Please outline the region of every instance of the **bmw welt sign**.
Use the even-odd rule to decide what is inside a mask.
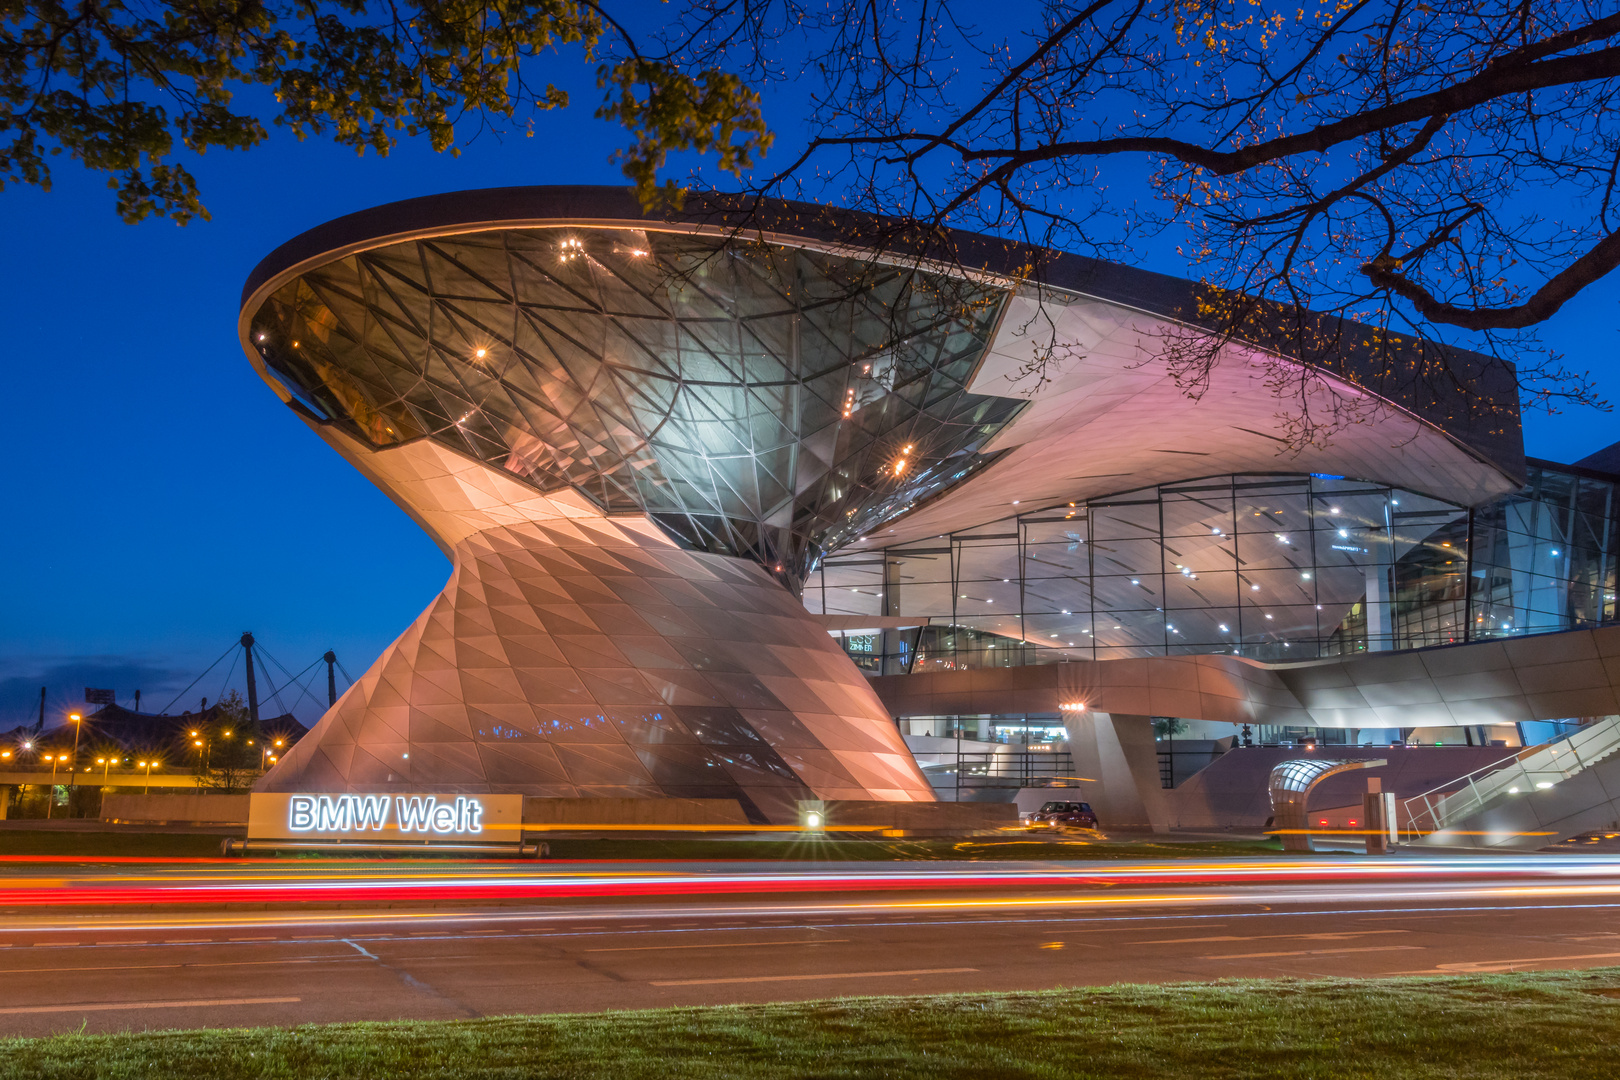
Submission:
[[[516,842],[521,839],[522,795],[252,793],[250,803],[248,835],[250,839],[360,840],[386,841],[447,841]]]

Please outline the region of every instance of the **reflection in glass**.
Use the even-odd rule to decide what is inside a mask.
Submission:
[[[624,229],[500,229],[397,243],[311,268],[276,291],[253,316],[252,336],[265,362],[309,410],[379,448],[426,436],[550,491],[572,487],[609,512],[646,513],[688,548],[755,559],[796,592],[820,558],[965,477],[989,460],[982,448],[1026,403],[966,391],[1005,299],[1002,290],[924,272],[785,246]]]
[[[859,591],[885,557],[891,567],[890,591],[904,598],[885,612],[930,624],[886,632],[859,661],[872,673],[995,667],[1137,656],[1222,653],[1276,662],[1421,647],[1598,625],[1615,620],[1617,516],[1613,481],[1534,463],[1523,491],[1471,511],[1411,492],[1349,479],[1290,475],[1216,477],[1058,506],[975,528],[926,552],[911,549],[830,558],[806,589],[806,605],[825,614],[863,614]],[[903,642],[903,655],[883,643]]]

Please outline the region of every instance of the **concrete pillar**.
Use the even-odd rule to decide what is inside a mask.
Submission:
[[[896,617],[902,615],[901,578],[901,560],[885,556],[880,612],[883,617]],[[903,636],[901,631],[890,629],[880,631],[880,653],[882,657],[880,675],[908,674],[906,670],[908,657],[903,660],[901,656]]]
[[[1387,536],[1373,536],[1371,545],[1373,561],[1366,566],[1366,595],[1365,604],[1368,651],[1384,651],[1393,648],[1392,607],[1389,552],[1390,544]]]
[[[1065,713],[1065,724],[1077,775],[1092,782],[1082,783],[1075,797],[1090,802],[1098,814],[1101,829],[1106,833],[1110,827],[1149,828],[1156,832],[1168,832],[1171,812],[1160,779],[1156,745],[1153,738],[1151,717],[1103,713],[1088,710]]]

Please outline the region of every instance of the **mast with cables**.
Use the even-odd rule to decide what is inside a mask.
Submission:
[[[253,649],[255,640],[251,632],[242,632],[240,643],[244,651],[246,662],[245,668],[249,715],[250,720],[256,728],[259,722],[259,713]]]

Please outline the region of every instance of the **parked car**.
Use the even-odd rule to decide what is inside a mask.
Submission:
[[[1072,826],[1093,829],[1098,828],[1098,817],[1087,802],[1048,801],[1029,818],[1032,827]]]

